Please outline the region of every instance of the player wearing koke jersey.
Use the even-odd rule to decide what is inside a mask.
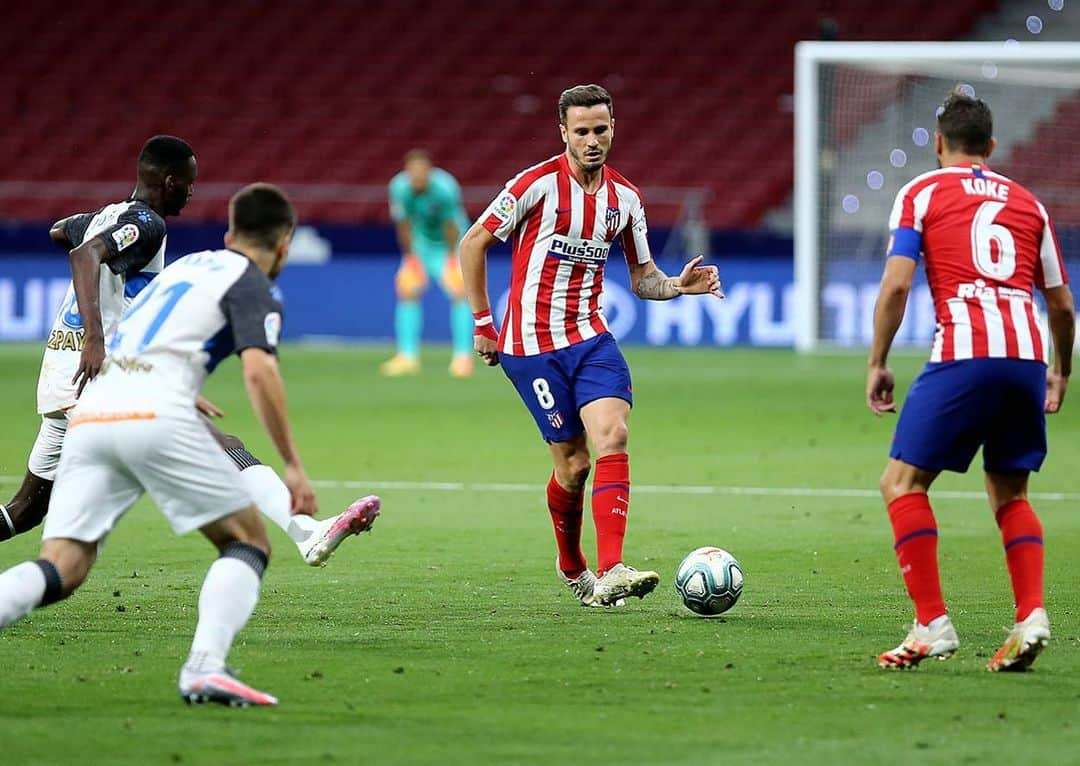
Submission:
[[[939,114],[936,147],[940,169],[920,176],[899,190],[889,223],[892,234],[875,315],[867,385],[867,405],[876,415],[895,410],[893,374],[887,366],[887,355],[904,313],[907,297],[921,253],[936,310],[938,327],[929,362],[912,385],[901,412],[881,487],[894,533],[896,556],[916,613],[914,625],[902,644],[878,657],[882,668],[911,668],[927,657],[948,658],[960,645],[943,600],[937,562],[937,526],[926,492],[942,470],[965,472],[981,446],[988,499],[1001,533],[1015,601],[1015,627],[988,664],[990,671],[1026,670],[1051,638],[1043,599],[1043,529],[1027,498],[1029,472],[1039,470],[1047,452],[1045,415],[1061,409],[1071,368],[1076,313],[1054,229],[1043,205],[1024,186],[991,170],[986,163],[994,147],[991,112],[984,102],[957,92],[948,96]],[[1032,296],[1040,288],[1047,303],[1054,354],[1050,368],[1047,338]]]
[[[656,587],[658,574],[638,571],[622,563],[630,490],[627,422],[632,402],[631,374],[606,324],[600,300],[605,266],[612,243],[620,239],[635,293],[643,299],[667,300],[682,294],[712,294],[722,298],[717,270],[695,257],[677,277],[666,277],[651,260],[643,200],[638,189],[605,163],[611,146],[614,124],[611,96],[600,86],[584,85],[565,90],[559,98],[559,129],[566,151],[524,171],[509,182],[467,234],[460,249],[466,290],[476,323],[474,347],[488,365],[501,364],[548,442],[555,467],[546,491],[558,549],[557,571],[565,584],[585,606],[612,606],[629,596],[643,597]],[[499,336],[495,334],[486,282],[486,252],[493,243],[510,240],[512,245],[512,272],[509,303]],[[591,500],[598,554],[596,575],[590,570],[580,547],[584,486],[591,467],[589,439],[597,455]]]
[[[96,375],[104,357],[104,344],[111,336],[124,309],[163,269],[166,244],[165,216],[178,216],[192,195],[197,174],[196,160],[190,144],[174,136],[160,135],[146,141],[137,161],[137,185],[130,199],[108,205],[94,213],[77,214],[55,223],[49,233],[54,242],[69,252],[73,280],[58,311],[43,356],[38,385],[37,403],[41,424],[21,487],[6,505],[0,505],[0,541],[31,530],[45,518],[70,414],[84,385]],[[371,495],[357,500],[339,515],[322,520],[290,513],[288,490],[276,473],[248,452],[238,438],[221,432],[207,422],[207,427],[241,471],[243,479],[261,511],[290,536],[307,564],[322,566],[346,537],[368,530],[379,513],[379,499]],[[208,417],[220,416],[221,412],[200,396],[196,407]]]
[[[281,305],[271,294],[271,281],[284,265],[295,222],[292,206],[277,188],[258,183],[241,190],[231,201],[226,249],[188,255],[166,268],[127,310],[110,342],[101,373],[87,385],[72,416],[58,471],[39,561],[23,563],[0,574],[0,626],[8,626],[34,609],[67,597],[84,581],[107,534],[144,492],[149,492],[178,535],[198,529],[219,549],[221,557],[209,568],[199,600],[199,617],[189,657],[180,672],[179,691],[185,702],[272,705],[276,700],[235,680],[224,666],[234,635],[245,625],[255,606],[269,551],[265,529],[237,468],[215,442],[194,405],[207,375],[229,354],[239,353],[249,399],[285,463],[285,478],[295,511],[311,515],[318,505],[291,434],[276,354],[281,325]]]

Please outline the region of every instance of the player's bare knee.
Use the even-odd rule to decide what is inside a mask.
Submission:
[[[622,453],[626,452],[628,443],[628,425],[624,422],[617,422],[607,426],[594,436],[594,443],[599,456]]]
[[[884,502],[888,505],[898,498],[913,491],[913,489],[909,482],[905,481],[903,476],[889,465],[883,473],[879,481],[879,489]]]
[[[248,545],[259,549],[268,557],[271,549],[269,540],[259,514],[253,505],[204,526],[200,530],[220,552],[224,552],[227,546],[233,543]]]
[[[987,472],[985,482],[988,498],[991,508],[995,513],[1004,506],[1014,501],[1027,499],[1029,475],[1025,472],[1021,473],[1007,473]]]
[[[563,476],[556,477],[566,488],[572,492],[580,492],[584,487],[591,469],[591,462],[588,453],[573,455],[567,462]]]

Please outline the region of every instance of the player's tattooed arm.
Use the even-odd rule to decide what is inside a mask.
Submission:
[[[665,275],[660,269],[654,266],[652,270],[647,271],[638,278],[635,287],[635,292],[638,297],[647,300],[669,300],[678,296],[681,291],[676,279]]]
[[[688,294],[711,294],[720,299],[724,298],[717,268],[711,265],[701,266],[704,256],[699,255],[686,264],[678,276],[670,278],[650,260],[643,264],[631,264],[630,269],[631,283],[635,292],[640,298],[650,300],[669,300],[679,295]]]

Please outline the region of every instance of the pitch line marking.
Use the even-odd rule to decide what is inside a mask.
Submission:
[[[873,489],[847,488],[773,487],[686,485],[662,485],[634,484],[634,493],[683,495],[840,498],[857,498],[880,499],[879,492]],[[313,485],[319,488],[454,492],[501,492],[542,493],[545,485],[524,483],[427,482],[416,481],[312,480]],[[1028,496],[1035,501],[1074,502],[1080,501],[1080,493],[1058,492],[1031,492]],[[976,491],[934,490],[933,497],[947,499],[985,500],[985,493]],[[0,475],[0,485],[19,484],[22,480],[22,476]]]

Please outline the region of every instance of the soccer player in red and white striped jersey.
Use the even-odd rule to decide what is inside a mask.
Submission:
[[[551,450],[554,468],[546,493],[559,551],[557,568],[565,583],[585,605],[610,606],[629,596],[643,597],[658,584],[657,573],[636,571],[621,561],[630,490],[626,427],[633,396],[629,370],[607,326],[601,303],[605,265],[613,243],[618,240],[627,259],[633,291],[643,299],[668,300],[682,294],[711,294],[722,297],[717,269],[694,258],[677,277],[667,277],[651,260],[641,191],[606,164],[614,129],[612,101],[606,90],[594,84],[564,90],[559,99],[560,132],[566,151],[520,173],[508,183],[466,235],[460,250],[467,295],[476,320],[475,349],[488,365],[501,364],[531,412]],[[486,282],[486,253],[491,244],[509,240],[512,244],[512,272],[509,303],[500,334],[495,334]],[[592,510],[597,536],[598,559],[596,576],[589,568],[580,546],[584,485],[592,465],[588,439],[597,454],[592,493]]]
[[[939,112],[936,146],[940,169],[919,176],[899,191],[889,223],[892,234],[877,307],[867,383],[867,405],[876,414],[895,410],[893,374],[886,365],[888,352],[903,315],[918,260],[923,257],[939,323],[929,363],[913,384],[904,403],[881,486],[894,532],[896,556],[917,617],[904,643],[878,657],[883,668],[910,668],[927,657],[948,658],[959,645],[942,597],[937,558],[937,526],[926,492],[942,470],[965,472],[978,449],[982,448],[988,498],[1001,532],[1016,605],[1014,630],[989,663],[990,670],[1026,670],[1051,637],[1043,600],[1043,529],[1027,498],[1028,474],[1039,469],[1046,455],[1046,414],[1060,410],[1072,368],[1075,310],[1062,257],[1047,210],[1024,186],[991,170],[986,163],[995,145],[989,106],[972,96],[954,91]],[[1047,303],[1054,354],[1051,367],[1047,337],[1032,295],[1038,287]]]

